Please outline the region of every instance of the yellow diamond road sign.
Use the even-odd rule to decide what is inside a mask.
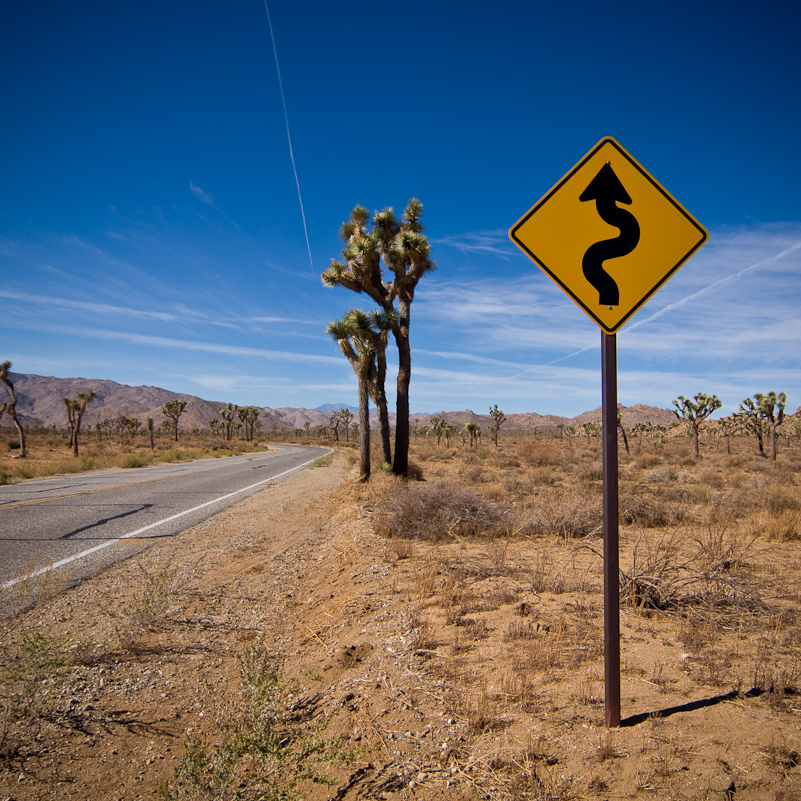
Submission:
[[[707,240],[708,233],[659,183],[612,138],[604,138],[509,231],[511,239],[568,293],[607,334],[614,334]]]

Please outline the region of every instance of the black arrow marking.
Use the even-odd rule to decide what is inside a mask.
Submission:
[[[579,198],[582,202],[595,200],[598,214],[604,221],[620,230],[620,235],[612,239],[600,241],[590,246],[584,255],[582,265],[584,276],[599,292],[599,304],[613,306],[619,304],[619,289],[615,281],[603,268],[603,263],[607,260],[624,256],[633,251],[640,239],[640,227],[635,217],[628,211],[617,206],[616,201],[629,205],[633,202],[608,162],[599,171]]]

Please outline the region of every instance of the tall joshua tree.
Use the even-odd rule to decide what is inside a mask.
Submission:
[[[694,454],[696,458],[700,458],[699,445],[699,431],[701,422],[722,406],[722,402],[714,395],[708,395],[700,393],[695,395],[693,400],[681,396],[671,402],[676,408],[673,412],[679,420],[683,419],[687,421],[693,436],[694,448]]]
[[[72,451],[75,456],[79,456],[79,446],[78,441],[82,419],[87,405],[94,399],[96,395],[95,390],[88,393],[77,393],[77,399],[62,398],[67,411],[70,445]]]
[[[391,328],[398,350],[399,361],[396,408],[397,416],[393,472],[398,475],[407,475],[410,432],[409,415],[409,388],[411,376],[410,313],[416,287],[420,279],[435,268],[421,221],[424,205],[414,197],[408,203],[400,222],[391,207],[375,213],[369,229],[370,213],[363,206],[356,206],[340,229],[340,235],[346,245],[342,251],[344,261],[333,260],[329,268],[322,275],[323,284],[330,287],[340,285],[358,293],[365,292],[384,312],[396,314]],[[385,281],[385,271],[391,278]]]
[[[6,385],[10,400],[0,405],[0,418],[2,418],[3,413],[7,413],[14,423],[18,433],[20,450],[20,458],[26,458],[27,455],[26,448],[24,431],[16,415],[16,404],[17,400],[13,384],[8,376],[8,372],[11,366],[11,362],[7,360],[0,365],[0,381]]]

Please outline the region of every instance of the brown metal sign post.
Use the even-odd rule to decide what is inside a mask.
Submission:
[[[605,677],[605,723],[608,728],[620,726],[620,644],[619,599],[618,439],[617,400],[617,368],[616,335],[602,332],[602,442],[603,488],[604,629]]]
[[[602,328],[602,378],[605,685],[605,719],[607,728],[620,726],[620,665],[617,375],[616,332],[708,239],[707,231],[614,139],[604,138],[509,230],[510,238]]]

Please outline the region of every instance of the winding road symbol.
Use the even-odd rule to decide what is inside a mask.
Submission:
[[[605,261],[627,255],[635,249],[640,239],[640,228],[636,218],[627,210],[619,207],[617,201],[629,205],[633,202],[612,168],[611,164],[607,161],[580,196],[580,201],[585,202],[595,200],[598,214],[607,223],[619,229],[620,233],[617,237],[597,242],[589,247],[585,253],[582,262],[583,274],[599,293],[599,304],[611,307],[619,305],[619,288],[614,279],[604,270],[603,265]]]

